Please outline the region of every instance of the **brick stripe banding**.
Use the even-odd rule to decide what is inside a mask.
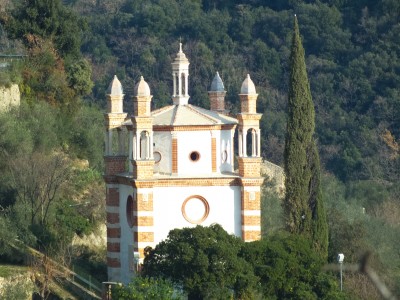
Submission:
[[[121,173],[125,172],[125,165],[127,158],[127,156],[106,156],[104,157],[105,167],[105,175],[108,176],[112,176]]]
[[[258,157],[240,157],[238,158],[239,170],[239,175],[243,177],[260,177],[260,171],[261,161],[262,159]]]
[[[253,226],[259,226],[261,223],[261,217],[259,216],[247,216],[243,214],[242,215],[242,224],[248,226],[246,225]]]
[[[119,218],[119,214],[117,213],[107,213],[106,220],[107,218],[107,223],[114,224],[118,224],[120,222]]]
[[[107,231],[107,237],[110,238],[120,238],[121,236],[121,229],[119,228],[109,228],[108,226]]]
[[[256,231],[252,230],[254,231],[242,231],[242,239],[246,242],[257,240],[259,240],[261,237],[261,233],[260,231]]]
[[[212,172],[214,172],[214,174],[217,170],[216,163],[216,138],[212,138],[211,141],[211,149],[212,165]]]
[[[241,105],[241,112],[245,113],[249,113],[252,114],[256,113],[256,102],[258,95],[259,94],[239,94]]]
[[[107,206],[119,206],[119,192],[118,188],[107,188],[107,192],[106,203]]]
[[[136,188],[170,187],[195,186],[252,186],[259,187],[265,179],[263,177],[253,178],[245,178],[230,176],[232,177],[193,178],[178,178],[174,177],[168,178],[153,178],[156,180],[137,180],[124,176],[118,176],[118,183],[126,185],[130,185]]]
[[[133,222],[134,226],[154,226],[154,221],[152,216],[139,216],[141,217],[134,216],[133,218]]]
[[[150,179],[153,177],[154,171],[154,160],[132,160],[133,170],[133,175],[132,173],[133,178],[142,180],[146,179]]]
[[[241,195],[242,203],[242,209],[243,211],[248,210],[260,210],[260,192],[253,192],[255,197],[255,199],[254,200],[250,200],[250,192],[246,191],[242,191]]]
[[[152,232],[136,232],[136,231],[132,234],[134,234],[134,241],[141,242],[154,242],[154,233]]]
[[[175,175],[178,171],[178,157],[177,159],[178,153],[178,145],[177,140],[178,139],[174,138],[172,140],[172,173],[175,173]]]
[[[116,258],[113,258],[107,257],[107,266],[113,268],[120,268],[121,266],[120,260]]]
[[[110,252],[118,252],[119,254],[120,250],[120,243],[109,243],[108,241],[107,246],[107,251]]]

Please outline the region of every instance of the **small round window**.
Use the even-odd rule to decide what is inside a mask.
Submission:
[[[154,159],[156,164],[160,162],[162,157],[160,152],[156,151],[153,153]]]
[[[191,161],[195,162],[199,160],[200,156],[199,152],[195,151],[194,151],[190,153],[190,157],[189,155]]]
[[[226,162],[228,157],[228,153],[227,150],[224,150],[221,154],[221,158],[223,163],[225,163]]]

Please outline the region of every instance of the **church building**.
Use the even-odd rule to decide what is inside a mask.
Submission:
[[[259,240],[261,236],[261,226],[260,193],[263,179],[260,175],[261,158],[260,153],[260,137],[259,121],[262,115],[256,112],[257,92],[249,74],[244,80],[239,93],[241,109],[236,118],[227,114],[224,103],[225,93],[223,82],[217,72],[209,90],[210,110],[191,105],[189,99],[189,61],[184,53],[181,46],[172,65],[173,82],[171,105],[152,111],[151,106],[152,97],[150,88],[142,76],[134,89],[133,110],[127,113],[123,111],[123,89],[116,75],[107,90],[107,113],[105,113],[105,165],[107,232],[107,261],[109,281],[128,283],[137,271],[144,257],[144,250],[147,246],[154,247],[161,241],[167,238],[169,231],[175,228],[191,227],[199,224],[205,226],[218,223],[229,233],[240,237],[245,241]],[[237,135],[237,143],[234,143],[235,131]]]

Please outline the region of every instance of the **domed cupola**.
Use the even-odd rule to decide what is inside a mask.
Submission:
[[[243,82],[241,88],[240,94],[239,94],[241,105],[241,111],[242,113],[246,113],[255,114],[256,112],[256,102],[258,95],[256,92],[256,90],[255,86],[248,73],[246,78]]]
[[[124,98],[123,89],[121,83],[118,79],[116,75],[115,74],[113,79],[110,83],[106,93],[107,93],[107,112],[110,113],[123,113],[123,96]]]
[[[151,114],[151,101],[152,97],[150,89],[148,83],[144,80],[143,76],[141,76],[140,81],[135,85],[134,90],[133,102],[134,106],[134,116],[150,116]]]
[[[245,80],[243,82],[241,88],[241,93],[239,94],[245,94],[250,95],[257,94],[256,91],[255,86],[252,80],[251,79],[249,74],[247,74],[247,76]]]
[[[188,87],[189,65],[189,61],[186,57],[182,50],[182,43],[180,43],[180,47],[176,57],[172,64],[173,86],[173,94],[172,96],[174,105],[187,105],[189,98]]]
[[[150,89],[148,83],[144,80],[143,76],[141,76],[140,81],[135,85],[134,92],[134,96],[150,96],[151,94]]]
[[[220,76],[218,72],[217,71],[211,84],[211,89],[210,91],[220,92],[224,92],[224,85]]]

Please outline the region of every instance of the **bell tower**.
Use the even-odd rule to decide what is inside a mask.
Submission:
[[[121,268],[121,259],[119,250],[121,239],[121,228],[119,215],[118,213],[120,201],[120,191],[117,179],[117,174],[125,172],[125,165],[127,157],[125,153],[124,144],[124,139],[125,131],[122,125],[126,118],[127,114],[123,112],[123,98],[124,96],[122,86],[116,75],[114,77],[107,90],[107,113],[105,113],[105,151],[104,155],[105,169],[104,177],[106,185],[106,208],[107,230],[107,265],[109,278],[119,277]]]
[[[154,242],[154,230],[153,226],[154,220],[153,209],[154,166],[153,149],[153,119],[151,115],[151,102],[152,96],[147,83],[142,76],[134,89],[134,95],[133,99],[134,109],[134,113],[131,119],[132,125],[130,133],[130,147],[132,170],[132,181],[134,190],[133,195],[133,220],[132,224],[133,234],[133,251],[139,253],[140,263],[144,257],[144,248],[147,246],[153,246]]]
[[[180,47],[174,62],[172,62],[173,87],[173,94],[172,96],[173,100],[173,104],[178,105],[187,105],[189,99],[188,88],[189,66],[189,61],[185,55],[182,50],[182,43],[180,43]]]
[[[256,102],[258,95],[256,92],[255,85],[248,74],[241,87],[241,93],[239,94],[241,106],[241,113],[238,114],[237,118],[239,122],[238,129],[238,153],[239,175],[241,179],[242,186],[241,197],[242,231],[242,240],[249,241],[257,240],[261,238],[261,204],[260,206],[261,191],[260,187],[263,181],[260,175],[260,168],[262,160],[260,153],[260,136],[259,121],[262,115],[256,112]]]

